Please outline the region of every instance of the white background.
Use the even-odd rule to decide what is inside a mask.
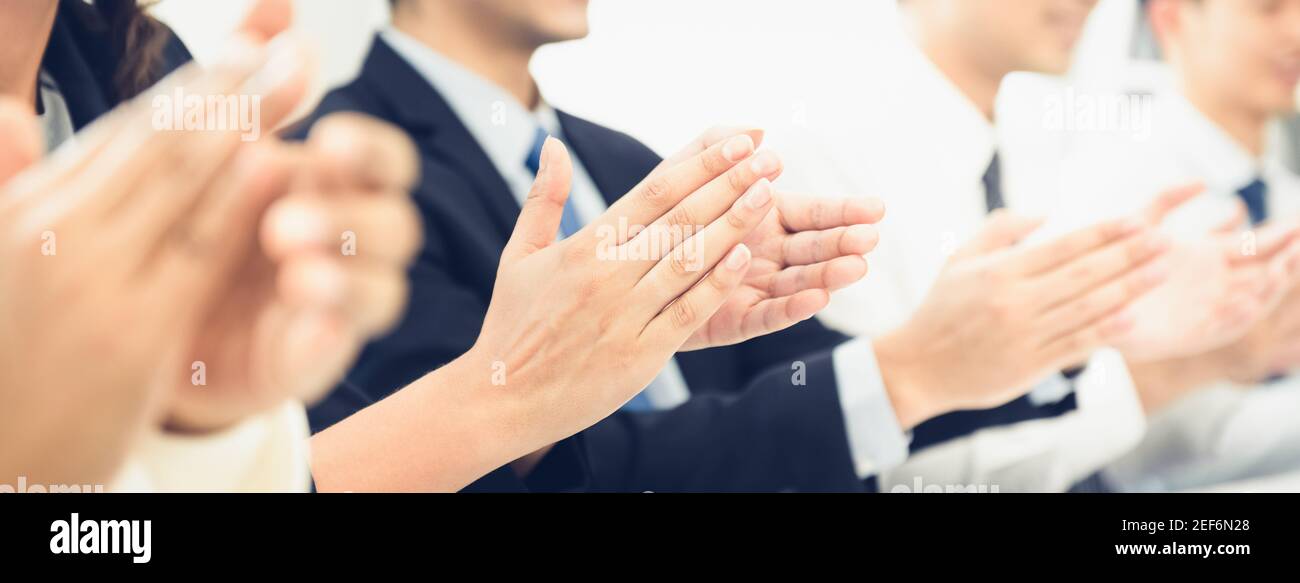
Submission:
[[[661,152],[673,150],[708,126],[723,123],[752,123],[770,127],[787,122],[801,101],[822,91],[869,90],[870,75],[854,75],[874,59],[889,59],[899,41],[894,0],[592,0],[592,34],[588,39],[544,48],[532,67],[549,103],[632,134]],[[314,45],[322,64],[317,94],[354,76],[375,29],[387,21],[387,0],[297,0],[296,31]],[[1075,75],[1082,80],[1102,79],[1120,74],[1126,64],[1135,0],[1101,0],[1079,52]],[[249,0],[162,0],[153,13],[173,27],[201,61],[211,57],[240,18]]]

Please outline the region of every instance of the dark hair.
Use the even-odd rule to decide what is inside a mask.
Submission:
[[[165,27],[146,13],[155,0],[93,0],[93,5],[105,19],[113,48],[117,57],[117,67],[113,74],[113,84],[119,98],[126,99],[136,96],[159,80],[163,53],[168,38]]]

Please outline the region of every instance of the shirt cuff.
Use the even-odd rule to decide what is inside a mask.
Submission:
[[[901,427],[887,392],[869,339],[859,338],[845,343],[835,348],[832,356],[837,388],[848,436],[850,453],[859,478],[864,479],[902,464],[908,457],[910,437]]]
[[[254,416],[233,427],[214,433],[198,435],[184,435],[152,430],[135,446],[110,490],[116,492],[309,492],[311,487],[309,467],[309,432],[304,407],[298,402],[288,402],[281,406]]]

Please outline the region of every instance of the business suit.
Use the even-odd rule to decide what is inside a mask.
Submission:
[[[524,485],[506,471],[496,472],[470,489],[580,489],[625,491],[722,490],[860,491],[865,488],[851,461],[830,350],[848,339],[810,320],[782,332],[730,347],[680,354],[675,358],[694,398],[672,410],[647,413],[620,412],[559,447]],[[441,94],[386,43],[378,37],[357,80],[329,94],[310,121],[334,111],[358,111],[384,119],[408,131],[421,151],[423,180],[414,195],[425,219],[425,246],[412,272],[411,310],[395,332],[367,347],[345,383],[312,412],[314,429],[321,430],[458,356],[473,345],[491,295],[500,253],[512,230],[520,208],[501,175]],[[658,156],[628,136],[559,112],[563,135],[608,204],[632,187],[661,161]],[[790,379],[797,360],[808,384],[797,388]],[[933,432],[922,427],[922,442]]]
[[[97,9],[80,0],[61,0],[41,66],[60,86],[75,128],[80,130],[133,95],[120,95],[113,82],[113,76],[122,57],[111,42],[107,30],[107,24]],[[159,79],[192,60],[191,54],[180,40],[165,26],[161,34],[167,35],[154,77]]]

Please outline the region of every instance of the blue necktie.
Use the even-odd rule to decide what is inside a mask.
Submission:
[[[570,196],[564,207],[560,226],[561,238],[566,238],[578,232],[583,227],[582,220],[578,217],[572,196]],[[538,128],[533,146],[525,162],[525,166],[535,176],[539,170],[542,149],[549,134],[543,128]],[[652,411],[656,409],[647,396],[647,391],[643,390],[622,408],[626,411]]]
[[[1261,179],[1257,179],[1236,192],[1247,207],[1252,225],[1257,225],[1268,219],[1268,207],[1267,203],[1268,185]]]
[[[582,227],[582,222],[577,214],[573,200],[571,196],[566,202],[563,212],[560,228],[561,238],[566,238],[578,232]],[[538,128],[533,146],[525,163],[526,168],[534,175],[538,173],[540,166],[540,160],[543,147],[549,135],[544,129]]]

